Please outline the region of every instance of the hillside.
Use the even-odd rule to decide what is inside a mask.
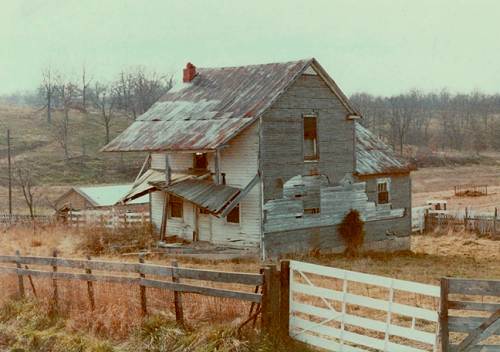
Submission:
[[[103,153],[99,151],[105,144],[105,130],[97,113],[84,113],[77,111],[70,111],[68,137],[69,160],[65,160],[63,149],[55,137],[54,125],[49,125],[46,120],[45,111],[39,111],[29,108],[5,105],[0,105],[0,183],[0,209],[5,212],[8,200],[4,197],[7,193],[7,150],[6,129],[10,128],[12,141],[12,158],[15,164],[27,166],[32,170],[37,185],[56,189],[56,193],[43,191],[43,196],[53,200],[61,191],[57,192],[58,187],[52,186],[67,186],[75,184],[92,184],[122,182],[132,182],[144,159],[145,155],[141,153]],[[123,116],[119,116],[113,120],[110,134],[112,139],[130,124],[131,120]],[[19,190],[14,189],[14,208],[24,208],[22,197]],[[54,120],[62,119],[62,112],[54,112]]]

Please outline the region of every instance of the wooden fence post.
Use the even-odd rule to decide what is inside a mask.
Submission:
[[[146,287],[142,285],[140,285],[140,291],[141,309],[141,313],[143,317],[147,315],[147,302],[146,291]],[[142,265],[145,262],[144,258],[144,254],[140,254],[139,257],[139,261]],[[145,274],[142,273],[142,269],[140,269],[140,278],[145,278]]]
[[[280,332],[283,338],[289,338],[289,322],[290,316],[289,312],[290,302],[290,261],[288,260],[281,261],[280,276]]]
[[[495,238],[497,236],[496,223],[498,215],[498,209],[499,208],[495,207],[493,221],[493,237]]]
[[[19,270],[23,269],[22,268],[19,258],[20,257],[20,253],[19,250],[16,250],[16,255],[18,259],[17,258],[16,266],[18,270],[18,275],[19,295],[22,299],[23,298],[25,294],[24,283],[23,277],[21,273],[19,273]]]
[[[448,318],[448,300],[449,282],[447,278],[441,278],[440,283],[440,294],[439,317],[439,336],[441,344],[441,351],[448,351],[449,347],[449,341]]]
[[[53,304],[56,309],[58,305],[58,289],[57,280],[54,275],[52,280],[53,288]],[[57,271],[57,266],[54,261],[54,265],[52,267],[54,273],[58,272]],[[53,256],[55,260],[57,257],[57,251],[55,248],[53,251]]]
[[[279,293],[278,274],[274,265],[270,265],[263,268],[264,278],[262,304],[262,327],[265,332],[271,333],[279,327],[279,311],[280,307],[279,302]]]
[[[37,293],[35,288],[34,283],[32,279],[32,276],[31,275],[27,275],[28,277],[28,279],[32,289],[34,297],[36,298],[37,297]],[[25,269],[28,270],[29,270],[29,269],[28,265],[25,265]]]
[[[183,309],[182,304],[182,298],[181,293],[175,290],[174,291],[174,304],[175,308],[176,322],[180,325],[184,325]],[[172,282],[176,283],[180,282],[176,272],[176,268],[178,267],[177,261],[172,261],[171,265],[172,267]]]
[[[93,285],[92,281],[87,281],[87,291],[89,299],[90,307],[93,312],[95,309],[95,301],[94,296]],[[92,270],[90,268],[86,268],[85,270],[86,274],[92,274]],[[87,256],[87,260],[90,261],[92,257],[88,256]]]

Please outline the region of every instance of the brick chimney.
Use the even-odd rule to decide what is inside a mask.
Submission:
[[[192,80],[196,75],[196,68],[193,64],[189,62],[183,70],[183,82],[186,83],[191,82]]]

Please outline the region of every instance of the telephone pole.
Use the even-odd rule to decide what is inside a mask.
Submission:
[[[9,212],[9,217],[12,217],[12,179],[11,158],[11,146],[10,129],[7,129],[7,134],[8,164],[8,192]]]

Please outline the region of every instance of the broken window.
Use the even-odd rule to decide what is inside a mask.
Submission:
[[[230,211],[226,218],[226,219],[228,223],[239,224],[240,222],[240,206],[238,205]]]
[[[303,148],[304,160],[319,160],[318,150],[317,127],[317,116],[313,115],[304,115],[303,120],[304,140],[303,144]]]
[[[193,168],[199,170],[206,170],[208,167],[208,162],[207,153],[195,153],[193,159]]]
[[[169,196],[168,212],[169,218],[182,218],[183,216],[183,203],[182,198],[172,195]]]
[[[319,214],[320,212],[320,208],[318,207],[314,207],[316,208],[305,208],[304,210],[304,214]]]
[[[378,179],[377,182],[377,203],[380,204],[385,204],[389,203],[389,188],[390,180],[386,179]]]

